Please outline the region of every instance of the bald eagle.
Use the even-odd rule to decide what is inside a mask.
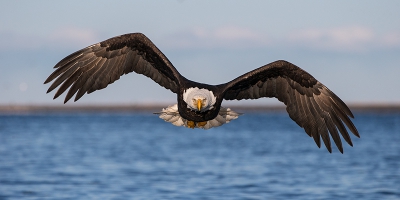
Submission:
[[[343,101],[325,86],[308,73],[295,65],[283,60],[276,61],[249,72],[229,82],[217,85],[212,85],[195,82],[187,79],[181,75],[163,53],[142,33],[132,33],[111,38],[99,43],[94,44],[69,55],[55,65],[55,71],[45,80],[45,84],[54,80],[47,92],[48,93],[60,86],[53,99],[58,97],[69,88],[64,103],[76,94],[75,101],[79,99],[86,93],[90,93],[104,88],[118,79],[123,75],[133,72],[147,76],[163,87],[177,94],[177,104],[164,109],[159,113],[161,118],[178,126],[183,126],[191,128],[202,128],[206,129],[224,124],[238,118],[239,114],[231,109],[221,107],[222,100],[258,99],[264,97],[274,97],[285,104],[290,118],[303,128],[308,135],[313,138],[319,148],[321,144],[320,139],[321,137],[328,151],[332,153],[329,132],[340,152],[343,153],[342,145],[339,132],[347,143],[352,147],[352,142],[347,130],[348,128],[355,136],[360,137],[356,128],[349,117],[354,118],[353,114]]]

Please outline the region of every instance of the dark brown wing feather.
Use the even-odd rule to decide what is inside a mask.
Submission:
[[[300,68],[286,61],[276,61],[245,74],[224,85],[226,90],[223,98],[227,100],[256,99],[263,97],[275,97],[286,105],[286,109],[290,116],[299,126],[304,128],[307,134],[315,140],[316,144],[320,147],[320,137],[330,153],[331,151],[331,144],[328,131],[341,153],[343,153],[343,149],[339,134],[339,131],[348,144],[352,146],[352,142],[345,126],[346,125],[351,132],[358,137],[360,137],[358,132],[349,117],[354,118],[353,114],[343,101],[332,92],[325,86],[309,74]]]
[[[55,80],[49,88],[47,92],[51,91],[57,87],[60,86],[54,97],[56,98],[69,88],[70,88],[66,96],[65,103],[76,93],[75,102],[86,93],[90,93],[103,88],[117,80],[123,75],[132,72],[145,75],[164,87],[177,94],[179,82],[181,76],[162,52],[144,35],[140,33],[134,33],[132,34],[127,34],[112,38],[85,48],[74,53],[68,56],[55,65],[56,70],[48,77],[45,83]]]

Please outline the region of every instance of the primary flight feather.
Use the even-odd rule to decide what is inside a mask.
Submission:
[[[47,92],[59,87],[53,98],[57,98],[69,88],[64,103],[75,95],[75,102],[86,93],[90,93],[103,88],[117,80],[123,75],[133,72],[147,76],[165,88],[170,90],[178,95],[178,104],[163,109],[159,114],[161,118],[178,126],[185,126],[191,128],[202,128],[206,129],[224,124],[238,118],[239,114],[228,108],[221,107],[222,100],[256,99],[264,97],[274,97],[285,104],[289,115],[316,143],[320,147],[322,139],[328,151],[332,152],[329,133],[339,150],[343,153],[343,149],[339,133],[348,144],[352,146],[352,142],[347,129],[359,138],[359,133],[349,117],[354,118],[353,114],[343,101],[325,86],[305,71],[291,63],[281,60],[270,63],[247,73],[227,83],[216,85],[211,85],[195,82],[187,79],[180,74],[166,57],[143,33],[132,33],[111,38],[80,50],[66,57],[55,65],[56,70],[46,79],[45,83],[53,82]]]

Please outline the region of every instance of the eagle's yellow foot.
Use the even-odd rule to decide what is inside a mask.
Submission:
[[[195,122],[193,121],[187,121],[187,127],[190,128],[194,129],[195,127]]]
[[[196,124],[200,127],[202,127],[206,125],[207,123],[207,121],[202,121],[204,122],[199,122]]]

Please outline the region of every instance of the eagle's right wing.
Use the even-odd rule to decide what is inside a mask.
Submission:
[[[132,33],[114,37],[99,43],[90,46],[76,52],[68,56],[55,65],[56,70],[48,77],[45,83],[55,80],[49,88],[47,92],[51,91],[62,84],[59,88],[54,97],[55,99],[70,87],[63,103],[67,102],[76,92],[75,102],[86,93],[90,93],[96,90],[102,89],[117,80],[123,75],[133,71],[139,74],[142,74],[150,78],[159,84],[175,93],[178,92],[179,81],[181,76],[163,53],[144,35],[140,33]]]

